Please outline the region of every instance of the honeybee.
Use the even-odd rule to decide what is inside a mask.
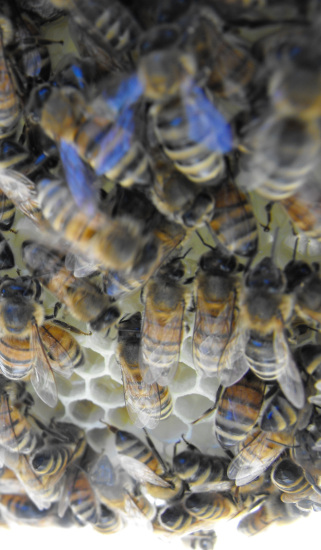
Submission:
[[[204,72],[206,76],[206,85],[216,96],[220,96],[236,102],[243,107],[247,105],[248,98],[257,70],[256,61],[250,51],[249,46],[245,40],[233,33],[231,29],[227,30],[224,26],[224,22],[210,6],[202,6],[190,11],[187,15],[189,21],[193,23],[193,28],[188,35],[187,48],[191,48],[197,57],[198,70]],[[186,23],[184,16],[181,22]]]
[[[288,505],[281,501],[279,495],[272,495],[264,502],[263,502],[259,508],[242,518],[238,525],[238,530],[249,536],[255,535],[270,525],[275,521],[287,520],[291,520],[291,515],[290,515]]]
[[[232,518],[236,513],[236,507],[232,499],[228,494],[216,492],[196,493],[197,492],[187,495],[184,500],[184,506],[189,513],[197,519],[205,521],[216,521],[225,518],[225,519]]]
[[[288,345],[285,333],[285,324],[290,318],[292,314],[292,298],[285,292],[285,279],[280,269],[276,267],[271,258],[265,257],[247,274],[238,318],[236,327],[223,353],[219,367],[219,376],[222,385],[229,386],[236,382],[250,368],[260,378],[265,381],[278,381],[286,398],[297,408],[302,408],[305,401],[305,392],[301,377]]]
[[[299,502],[300,500],[307,499],[317,503],[321,503],[321,493],[319,488],[315,484],[316,490],[314,490],[313,485],[306,480],[303,469],[289,458],[285,458],[276,464],[273,468],[271,474],[271,480],[278,489],[282,491],[281,500],[284,502]]]
[[[145,427],[152,429],[158,425],[159,421],[169,416],[173,407],[171,397],[168,388],[160,388],[157,383],[148,384],[144,382],[142,374],[139,367],[139,349],[141,334],[140,330],[141,320],[141,314],[139,312],[119,322],[118,337],[118,345],[116,353],[116,357],[121,367],[123,380],[125,403],[130,417],[138,427]]]
[[[15,85],[10,65],[4,48],[13,40],[14,32],[11,22],[2,11],[0,25],[0,67],[2,78],[1,77],[0,98],[0,134],[1,140],[15,132],[20,119],[20,104]]]
[[[281,201],[282,206],[290,218],[295,227],[304,233],[307,238],[311,238],[319,240],[321,239],[321,227],[320,223],[321,215],[321,202],[320,187],[317,181],[312,177],[308,179],[303,188],[298,189],[296,193]]]
[[[264,119],[259,120],[247,134],[241,147],[248,151],[240,157],[240,171],[236,178],[237,185],[246,190],[254,189],[257,193],[270,200],[281,200],[286,199],[295,193],[305,183],[315,167],[319,155],[320,141],[319,128],[312,122],[308,123],[298,118],[287,116],[281,117],[275,114],[267,114]]]
[[[154,102],[149,111],[150,130],[154,133],[166,156],[173,162],[175,167],[193,182],[211,184],[224,174],[225,169],[223,154],[231,150],[232,144],[232,138],[229,124],[214,106],[207,94],[203,89],[196,85],[196,65],[194,55],[185,52],[180,48],[179,41],[180,37],[179,28],[173,25],[159,25],[146,34],[140,45],[141,53],[137,69],[138,79],[143,89],[143,95]]]
[[[68,504],[71,509],[73,514],[82,525],[90,524],[100,532],[107,533],[113,533],[118,531],[123,527],[123,523],[119,515],[115,511],[108,508],[105,504],[101,503],[98,495],[88,473],[79,468],[74,468],[69,475],[68,486],[68,494],[64,498],[68,500]]]
[[[258,231],[256,221],[250,200],[247,194],[237,188],[231,175],[228,179],[224,180],[221,184],[215,191],[215,208],[213,216],[209,223],[209,228],[214,233],[214,238],[220,242],[229,252],[238,255],[248,257],[252,257],[257,253],[258,239]]]
[[[71,271],[66,268],[63,255],[57,251],[34,241],[25,241],[22,245],[22,256],[25,263],[29,269],[39,280],[44,285],[56,296],[59,301],[66,305],[67,309],[76,319],[89,323],[91,329],[99,331],[107,330],[116,322],[120,315],[119,311],[92,281],[87,278],[76,278]]]
[[[30,459],[30,463],[34,471],[39,477],[54,476],[56,484],[65,473],[67,468],[73,463],[80,460],[85,451],[86,445],[85,434],[83,430],[72,424],[52,421],[48,429],[44,428],[44,444],[36,449],[31,454]]]
[[[127,215],[112,218],[99,211],[93,217],[89,217],[84,211],[78,208],[67,188],[60,180],[51,180],[47,178],[38,182],[38,199],[44,218],[49,222],[50,226],[68,242],[76,252],[78,251],[103,269],[106,268],[131,270],[136,264],[144,265],[146,270],[157,259],[158,250],[157,243],[154,237],[147,232],[144,223],[134,219]]]
[[[184,482],[169,470],[158,453],[149,437],[148,438],[149,447],[131,433],[108,426],[116,434],[116,447],[121,464],[130,476],[141,483],[152,497],[165,500],[178,499],[183,495],[184,489]]]
[[[321,303],[320,299],[321,283],[321,279],[318,272],[319,265],[310,266],[305,262],[293,260],[286,265],[284,270],[287,280],[288,286],[288,290],[294,294],[295,298],[295,310],[299,316],[309,322],[315,322],[318,326],[321,321]]]
[[[162,528],[181,536],[198,530],[205,525],[199,520],[198,520],[187,511],[183,504],[179,502],[159,509],[157,517],[152,523],[155,532],[162,532]]]
[[[137,77],[133,76],[134,82],[132,86],[130,80],[123,86],[121,84],[113,97],[110,83],[106,82],[106,88],[93,102],[87,103],[84,96],[78,91],[68,87],[49,90],[47,97],[41,98],[41,105],[35,107],[37,89],[31,97],[28,109],[32,120],[40,122],[41,126],[50,138],[57,142],[67,181],[73,195],[79,206],[85,209],[90,216],[94,213],[96,207],[95,178],[87,163],[98,176],[105,175],[112,181],[116,181],[126,187],[136,184],[149,184],[152,180],[152,172],[149,157],[141,142],[135,135],[135,102],[141,97],[141,89],[135,91]],[[71,164],[76,168],[82,183],[79,188],[74,185]]]
[[[215,426],[214,431],[219,444],[224,448],[228,448],[241,442],[254,427],[258,420],[264,400],[265,386],[264,382],[251,373],[249,373],[239,381],[231,386],[224,389],[218,401],[215,419]],[[277,431],[277,429],[270,428],[269,431]]]
[[[39,282],[28,277],[21,277],[14,279],[5,276],[0,283],[0,314],[3,320],[0,342],[0,368],[5,377],[11,379],[20,379],[29,376],[36,392],[45,403],[53,408],[57,402],[57,390],[52,368],[64,376],[70,376],[74,367],[82,362],[82,353],[71,335],[59,328],[45,323],[44,309],[40,300],[41,290]],[[54,359],[50,363],[50,356]]]
[[[155,170],[155,180],[149,190],[150,197],[159,212],[174,222],[181,224],[187,228],[193,228],[198,227],[210,220],[213,214],[215,200],[208,191],[202,189],[183,175],[179,173],[169,161],[164,159],[154,148],[152,156]]]
[[[51,62],[49,52],[46,44],[51,42],[39,37],[39,31],[33,21],[24,13],[19,12],[18,7],[14,5],[14,13],[15,35],[13,43],[8,48],[10,54],[13,58],[19,72],[19,78],[22,84],[26,87],[26,92],[36,81],[48,80],[51,72]]]
[[[295,426],[298,420],[298,411],[283,397],[277,393],[270,401],[265,408],[261,418],[260,425],[263,431],[277,432],[282,432],[290,429]],[[309,410],[309,415],[312,413]]]
[[[185,545],[193,550],[213,550],[217,540],[217,536],[214,530],[200,530],[192,533],[186,536],[181,539],[184,544]]]
[[[54,0],[53,4],[69,9],[73,21],[91,37],[91,39],[105,49],[108,53],[110,57],[116,57],[116,62],[124,64],[127,60],[127,64],[133,63],[133,59],[132,55],[135,48],[141,32],[140,26],[131,12],[122,3],[117,0],[113,0],[108,6],[101,0],[95,0],[94,4],[90,6],[83,0],[68,0],[68,2],[61,2],[61,0]]]
[[[231,488],[232,483],[227,479],[227,468],[230,461],[220,456],[203,455],[194,445],[188,444],[188,448],[184,451],[178,454],[173,457],[173,466],[175,474],[188,484],[190,490],[199,492],[214,491],[226,491]]]
[[[38,443],[38,435],[34,428],[30,423],[23,411],[21,405],[25,400],[29,401],[29,396],[24,394],[24,385],[21,383],[15,383],[1,378],[0,413],[1,422],[0,437],[0,445],[12,453],[25,454],[30,454],[36,447]]]
[[[175,375],[178,366],[183,326],[183,319],[188,290],[183,286],[182,279],[184,275],[184,267],[180,258],[175,258],[159,268],[155,275],[150,279],[145,288],[144,297],[144,311],[140,349],[139,365],[146,382],[150,383],[155,382],[165,386],[172,380]]]
[[[177,224],[162,218],[160,222],[151,233],[155,236],[159,252],[158,257],[155,263],[151,265],[151,269],[146,269],[143,261],[142,267],[139,264],[128,273],[123,270],[109,270],[103,276],[104,292],[113,299],[119,299],[130,293],[134,292],[143,286],[147,282],[150,277],[156,270],[184,240],[186,236],[185,230]]]
[[[47,509],[39,509],[30,498],[26,495],[6,494],[8,495],[1,495],[0,500],[0,509],[6,521],[13,521],[16,523],[26,525],[34,525],[38,526],[43,525],[47,525],[46,518],[49,524],[53,517],[52,511]]]
[[[285,449],[293,444],[293,432],[264,432],[257,430],[247,436],[245,440],[240,445],[239,452],[230,463],[228,469],[227,474],[229,478],[235,480],[236,486],[242,486],[250,482],[260,475],[283,453]]]
[[[296,432],[293,449],[291,447],[290,454],[292,459],[303,468],[305,477],[310,484],[315,488],[319,488],[321,477],[321,454],[315,438],[318,436],[306,430],[302,430]]]
[[[195,282],[195,303],[196,311],[193,335],[193,352],[194,366],[199,373],[205,376],[213,376],[217,375],[219,363],[223,352],[229,340],[235,325],[235,315],[238,293],[238,284],[236,276],[238,265],[236,258],[218,247],[212,249],[201,256]]]

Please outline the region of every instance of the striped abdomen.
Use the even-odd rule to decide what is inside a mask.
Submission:
[[[20,108],[18,100],[10,71],[5,56],[2,37],[2,33],[1,31],[0,42],[0,137],[1,139],[12,134],[15,130],[19,121],[20,115]]]
[[[270,525],[274,521],[279,518],[271,516],[266,506],[264,505],[254,512],[249,514],[242,519],[239,523],[237,529],[248,536],[252,536],[258,533]]]
[[[184,534],[190,531],[195,529],[197,522],[196,518],[189,514],[182,504],[176,504],[167,507],[161,511],[158,517],[160,524],[169,530],[179,534]]]
[[[76,478],[74,482],[72,491],[70,495],[70,507],[74,515],[83,523],[89,523],[96,524],[99,519],[95,494],[85,473],[79,470]]]
[[[313,497],[320,500],[320,495],[315,492],[310,483],[305,479],[304,471],[300,466],[289,459],[284,459],[274,467],[271,473],[271,479],[275,486],[284,493],[286,493],[284,500],[286,502],[297,502],[303,499]],[[282,501],[283,497],[281,497]]]
[[[207,520],[216,520],[230,517],[235,514],[236,510],[235,507],[230,498],[222,494],[214,492],[204,492],[202,493],[193,493],[186,498],[184,505],[189,513],[198,519]]]
[[[37,443],[37,437],[32,431],[30,424],[27,420],[21,413],[17,407],[9,405],[8,397],[2,394],[0,402],[0,412],[1,428],[0,441],[1,445],[13,452],[26,454],[32,452]]]
[[[121,430],[117,430],[116,435],[116,446],[118,453],[125,455],[134,459],[144,464],[159,476],[165,473],[165,469],[163,465],[159,462],[150,449],[140,440],[131,434],[127,432]]]
[[[215,194],[215,208],[213,217],[209,225],[211,229],[222,245],[231,252],[243,256],[252,256],[256,254],[258,243],[258,232],[257,225],[252,206],[249,198],[244,192],[240,191],[230,178],[228,182],[224,182]]]
[[[283,363],[278,363],[275,353],[273,342],[274,342],[274,332],[266,335],[253,331],[250,331],[250,336],[245,348],[245,355],[252,371],[260,378],[263,380],[270,381],[277,379],[281,368],[283,367]]]
[[[233,294],[227,302],[225,295],[223,300],[216,296],[213,296],[211,301],[205,296],[203,296],[202,289],[198,287],[198,293],[197,306],[193,337],[193,356],[195,368],[201,373],[206,376],[213,376],[217,375],[218,368],[222,354],[230,338],[231,333],[234,327],[234,307],[232,302]]]
[[[229,447],[237,444],[243,440],[255,425],[259,417],[263,401],[265,384],[252,374],[249,374],[235,384],[225,389],[219,401],[215,421],[215,433],[219,442],[222,447]]]
[[[84,363],[84,354],[79,344],[71,334],[65,330],[52,323],[46,323],[38,329],[39,330],[43,343],[53,368],[55,368],[55,364],[56,362],[59,369],[70,368],[71,364],[75,369]]]
[[[201,117],[197,107],[197,100],[192,93],[183,101],[179,99],[173,100],[169,103],[157,106],[153,111],[154,127],[157,138],[162,146],[165,153],[173,162],[177,170],[183,173],[187,178],[196,183],[206,183],[222,176],[225,171],[224,157],[218,150],[214,150],[210,143],[211,137],[207,128],[202,135],[195,135],[194,129],[190,128],[190,124],[189,117],[196,125],[196,117]],[[202,130],[198,126],[198,131]]]
[[[0,502],[1,506],[5,510],[5,515],[8,514],[10,518],[19,523],[28,524],[34,524],[41,525],[40,521],[51,513],[47,510],[40,510],[27,495],[1,495]]]
[[[100,503],[100,510],[99,517],[98,521],[94,524],[94,528],[99,532],[105,534],[111,533],[115,533],[123,527],[123,523],[119,515],[112,510],[108,508],[104,505]]]
[[[145,149],[141,143],[135,139],[131,128],[126,126],[126,121],[122,125],[119,121],[101,120],[94,118],[81,125],[76,134],[74,140],[75,145],[80,156],[87,161],[98,175],[105,175],[113,181],[119,182],[122,186],[129,187],[135,183],[144,184],[150,183],[152,176],[151,168],[148,156]]]
[[[168,386],[158,386],[160,403],[161,412],[160,415],[160,420],[163,420],[169,417],[173,409],[173,404],[171,395]]]
[[[202,454],[192,449],[188,449],[174,457],[173,462],[175,472],[182,480],[186,481],[191,488],[195,488],[205,485],[218,483],[227,480],[226,472],[228,463],[226,459]]]
[[[34,350],[31,349],[29,338],[21,339],[9,336],[3,336],[0,340],[0,368],[4,376],[10,379],[16,380],[17,379],[24,378],[30,374],[33,367],[34,355]]]
[[[11,200],[0,190],[0,230],[4,231],[8,231],[12,226],[14,221],[15,215],[15,206]]]

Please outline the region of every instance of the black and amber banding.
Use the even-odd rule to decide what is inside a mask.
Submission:
[[[265,386],[264,382],[251,373],[249,373],[238,382],[230,387],[225,388],[223,393],[219,401],[215,418],[215,434],[221,446],[225,448],[235,445],[241,442],[253,428],[258,420],[263,402]]]

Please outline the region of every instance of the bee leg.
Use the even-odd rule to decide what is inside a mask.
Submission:
[[[92,335],[92,332],[85,332],[72,325],[69,324],[57,319],[54,319],[53,322],[55,324],[58,326],[59,326],[77,334],[88,335]]]
[[[266,225],[261,224],[259,225],[263,228],[264,232],[269,232],[270,230],[270,225],[272,221],[272,210],[274,203],[275,202],[271,201],[265,206],[265,210],[267,215],[267,221]]]

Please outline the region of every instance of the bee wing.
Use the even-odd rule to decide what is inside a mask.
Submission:
[[[29,462],[29,459],[27,455],[19,455],[18,463],[15,471],[17,476],[21,483],[24,487],[28,495],[38,508],[39,510],[48,509],[51,504],[43,495],[45,487],[40,477],[38,477],[32,468]],[[10,467],[9,463],[7,467]]]
[[[140,428],[146,427],[149,429],[154,429],[159,423],[161,412],[161,407],[158,386],[156,383],[150,384],[146,383],[141,376],[139,381],[136,376],[134,376],[130,368],[122,364],[121,366],[122,370],[123,383],[125,403],[130,417],[136,426]]]
[[[206,356],[206,364],[203,370],[199,374],[205,374],[216,377],[220,359],[219,351],[224,345],[224,335],[229,335],[233,318],[233,313],[235,301],[233,292],[229,298],[221,309],[220,313],[215,317],[211,314],[206,301],[200,293],[197,300],[196,312],[193,336],[193,348],[194,364],[197,370],[199,370],[197,359],[197,353],[202,356]],[[198,334],[202,335],[202,341],[197,344]]]
[[[178,366],[182,336],[183,319],[185,304],[183,300],[164,324],[159,324],[158,319],[152,312],[152,308],[146,307],[142,327],[142,334],[139,355],[139,365],[144,377],[145,381],[150,384],[156,382],[162,386],[167,386],[171,382],[175,375]]]
[[[231,462],[228,468],[227,474],[230,479],[234,479],[237,486],[243,486],[252,481],[263,473],[276,459],[284,450],[285,446],[277,442],[273,443],[274,433],[261,431],[251,436],[247,439],[248,442]]]
[[[72,359],[69,354],[66,350],[55,337],[51,333],[46,330],[46,327],[50,327],[52,325],[50,323],[46,323],[42,326],[38,328],[39,332],[40,342],[45,349],[49,351],[52,344],[57,349],[59,349],[59,356],[60,360],[63,365],[63,368],[59,366],[58,362],[53,360],[50,364],[47,353],[45,350],[46,359],[52,370],[53,369],[57,372],[63,377],[68,378],[72,375],[73,371],[73,363]]]
[[[32,200],[36,199],[37,194],[35,184],[27,177],[21,173],[10,169],[0,170],[0,187],[3,192],[14,204],[19,205]]]
[[[234,482],[230,480],[225,480],[223,481],[211,482],[191,487],[191,491],[194,492],[221,492],[230,491],[234,484]]]
[[[246,373],[249,369],[249,365],[245,355],[245,347],[247,336],[247,332],[243,330],[239,321],[235,329],[232,333],[228,342],[221,356],[218,369],[218,377],[222,386],[227,387],[232,385],[239,381]]]
[[[216,109],[211,101],[207,97],[204,91],[197,86],[193,86],[192,93],[185,96],[185,111],[188,122],[188,135],[192,141],[204,142],[209,151],[225,153],[229,152],[232,148],[232,135],[231,128],[221,113]]]
[[[289,349],[285,335],[283,331],[275,331],[274,336],[274,347],[275,355],[280,366],[279,373],[277,378],[280,385],[285,396],[296,408],[301,409],[303,408],[305,401],[305,392],[303,383],[301,378],[300,373]]]
[[[119,457],[122,467],[126,470],[129,475],[137,481],[143,484],[148,483],[159,486],[167,488],[171,486],[167,481],[163,479],[151,470],[149,467],[135,459],[124,455],[119,455]]]
[[[59,151],[67,184],[75,202],[79,208],[81,208],[90,217],[96,213],[98,200],[97,191],[94,187],[94,183],[96,178],[94,171],[81,159],[73,143],[69,142],[62,138],[59,142]]]
[[[34,357],[33,367],[31,377],[32,384],[38,396],[50,407],[56,407],[58,400],[57,389],[52,369],[40,337],[38,326],[34,324],[31,331],[30,344]]]

